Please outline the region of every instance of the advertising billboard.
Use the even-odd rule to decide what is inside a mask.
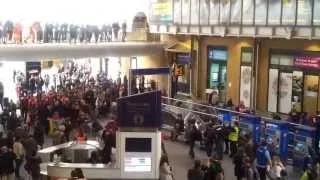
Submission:
[[[154,23],[171,23],[173,20],[173,4],[172,0],[151,0],[150,3],[150,10],[151,8],[150,17],[150,21]]]

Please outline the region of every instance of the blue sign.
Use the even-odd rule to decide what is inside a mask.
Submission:
[[[210,49],[208,53],[208,56],[210,60],[215,60],[220,61],[218,60],[223,61],[227,61],[228,56],[227,55],[227,50],[217,49]]]
[[[179,64],[190,64],[191,62],[191,57],[189,53],[178,53],[177,55],[177,59]]]
[[[137,127],[156,128],[160,128],[162,125],[161,100],[161,91],[153,91],[151,92],[143,93],[125,97],[117,99],[118,116],[117,120],[120,127]]]

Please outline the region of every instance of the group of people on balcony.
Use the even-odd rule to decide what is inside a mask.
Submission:
[[[125,41],[127,32],[127,25],[125,21],[120,25],[118,21],[111,24],[105,24],[100,27],[97,25],[83,25],[63,23],[64,24],[54,24],[46,23],[44,26],[43,23],[38,22],[34,22],[30,27],[24,27],[22,23],[18,22],[15,23],[9,20],[5,22],[0,22],[0,44],[14,43],[18,44],[25,43],[60,43],[64,42],[75,43],[90,43],[94,40],[95,43],[102,42],[120,41]]]

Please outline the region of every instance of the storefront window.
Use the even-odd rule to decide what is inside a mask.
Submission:
[[[310,25],[311,23],[311,14],[312,8],[311,4],[312,0],[298,0],[298,4],[297,19],[297,24],[300,25]]]
[[[198,25],[199,23],[199,0],[191,0],[191,22],[189,22],[193,25]]]
[[[203,25],[208,25],[209,21],[209,12],[210,4],[210,0],[200,0],[200,24]]]
[[[182,0],[182,24],[187,25],[190,23],[190,0]]]
[[[177,24],[181,24],[181,6],[182,0],[174,0],[174,5],[173,3],[174,11],[174,23]]]
[[[295,18],[296,4],[296,0],[284,0],[283,3],[282,12],[283,10],[282,15],[282,24],[285,25],[293,25],[295,22]]]
[[[236,0],[231,0],[231,23],[234,24],[239,24],[241,21],[241,11],[242,1]]]
[[[243,15],[242,23],[246,25],[250,25],[253,24],[253,14],[254,1],[252,0],[243,0],[243,9],[242,13]]]
[[[213,25],[218,24],[219,20],[219,15],[220,11],[219,4],[219,0],[210,0],[210,15],[209,20],[211,25]]]
[[[268,21],[268,24],[273,25],[278,25],[280,24],[281,8],[281,1],[283,0],[271,0],[267,1],[269,2]]]

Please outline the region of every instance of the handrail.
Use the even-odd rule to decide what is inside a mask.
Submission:
[[[196,111],[185,108],[178,107],[173,105],[163,104],[162,105],[170,107],[172,107],[183,110],[187,110],[191,112],[200,114],[210,116],[219,118],[218,117],[218,116],[213,114],[203,113],[205,112]]]
[[[219,108],[212,106],[210,106],[202,104],[195,103],[191,101],[187,101],[173,98],[162,96],[161,98],[170,100],[174,100],[178,102],[182,102],[191,104],[196,105],[202,107],[213,108],[215,110],[225,111],[239,115],[251,115],[253,114],[245,113],[244,113],[227,109]],[[288,124],[296,126],[306,127],[310,127],[314,128],[314,127],[306,125],[300,124],[295,123],[286,121]],[[191,110],[187,108],[183,108],[172,105],[164,104],[162,105],[165,105],[178,108],[179,109],[187,109],[191,112],[200,113],[200,112]],[[262,118],[266,120],[272,121],[275,119],[268,117],[258,115]],[[209,115],[210,114],[201,112],[202,114],[207,115]]]

